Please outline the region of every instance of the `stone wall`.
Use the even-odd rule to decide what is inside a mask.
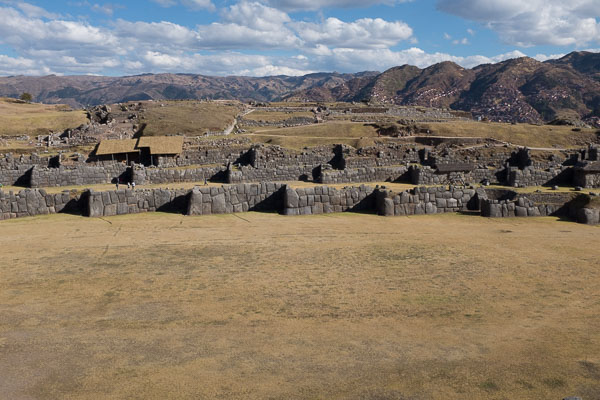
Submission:
[[[130,177],[127,166],[122,163],[110,163],[100,166],[82,165],[71,167],[61,166],[57,168],[52,168],[32,167],[29,186],[34,188],[47,187],[70,186],[102,184],[113,182],[115,178],[120,178],[124,181],[128,181]]]
[[[523,170],[516,167],[510,167],[508,171],[507,184],[514,187],[522,187],[539,186],[561,184],[571,184],[572,180],[572,169],[567,167],[548,169],[547,170],[537,169],[533,167],[525,167]]]
[[[375,207],[374,188],[362,185],[359,187],[348,187],[341,189],[337,189],[325,186],[320,186],[309,188],[296,188],[286,187],[283,200],[283,211],[284,215],[305,215],[352,211],[374,211]]]
[[[600,209],[594,208],[589,208],[585,207],[578,210],[576,216],[576,222],[589,225],[596,225],[600,224]]]
[[[119,189],[119,190],[100,192],[94,191],[90,191],[87,198],[85,214],[90,217],[98,217],[140,213],[147,212],[160,211],[177,212],[184,213],[187,207],[189,189]]]
[[[190,168],[157,168],[151,167],[147,168],[143,166],[136,165],[133,170],[132,180],[138,185],[151,184],[162,184],[188,182],[204,182],[205,178],[208,181],[225,181],[226,177],[226,168],[214,166]]]
[[[600,188],[600,172],[595,172],[587,171],[582,168],[575,168],[573,171],[573,186],[579,186],[585,188]]]
[[[216,214],[237,213],[251,211],[281,211],[283,198],[284,184],[276,183],[253,183],[255,184],[243,183],[245,184],[230,185],[218,187],[197,187],[193,189],[189,195],[189,200],[186,215],[205,215]]]
[[[196,187],[192,190],[186,189],[124,189],[102,192],[90,191],[86,206],[86,216],[97,217],[130,214],[159,211],[180,213],[190,215],[201,215],[234,213],[252,211],[281,211],[283,195],[282,190],[283,184],[273,183],[257,183],[251,184],[224,185],[220,187]]]
[[[204,147],[188,149],[184,151],[181,155],[173,159],[177,167],[178,166],[206,165],[215,164],[223,164],[239,162],[244,159],[244,155],[248,152],[250,146],[240,147],[242,146],[237,146],[233,147],[220,147],[214,148]],[[163,162],[163,166],[167,166],[169,165]]]
[[[31,171],[33,167],[22,167],[11,169],[0,169],[0,184],[5,186],[9,185],[22,186],[29,186],[31,177]]]
[[[344,164],[346,168],[360,168],[371,167],[394,166],[403,164],[420,162],[420,157],[418,149],[416,147],[403,144],[393,143],[388,144],[380,144],[368,147],[364,147],[356,150],[350,149],[344,153]]]
[[[48,194],[44,189],[25,189],[17,193],[11,191],[7,192],[0,190],[0,220],[39,215],[43,215],[64,212],[71,212],[78,213],[80,210],[80,195],[76,192],[63,191],[62,193],[54,194]]]
[[[251,166],[243,166],[238,169],[231,169],[227,171],[226,183],[231,183],[254,182],[301,181],[312,180],[314,171],[318,166],[298,164],[295,165],[284,165],[274,166],[270,168],[255,168]]]
[[[502,172],[496,170],[485,168],[478,168],[469,172],[463,172],[459,171],[455,172],[440,172],[428,166],[410,166],[410,182],[415,185],[435,185],[450,184],[458,182],[471,183],[480,183],[486,179],[492,184],[501,183]]]
[[[491,199],[482,200],[481,205],[481,215],[485,217],[490,217],[494,218],[503,217],[536,217],[553,215],[557,210],[557,206],[550,204],[537,204],[533,201],[523,196],[518,198],[515,200],[489,200]]]
[[[407,181],[409,180],[408,167],[404,166],[400,166],[396,167],[368,167],[352,169],[347,168],[343,170],[322,169],[319,178],[319,182],[325,184],[353,183],[370,182],[396,182]]]
[[[29,186],[31,170],[34,166],[43,167],[48,167],[50,160],[48,157],[41,157],[37,154],[14,156],[11,153],[0,155],[0,184],[6,185]]]
[[[476,209],[477,205],[472,202],[476,195],[476,190],[468,188],[424,187],[417,187],[417,188],[399,193],[394,193],[383,188],[377,191],[376,195],[377,201],[376,205],[378,214],[386,216],[430,214],[452,212],[456,212],[468,209]]]
[[[273,169],[277,167],[295,166],[302,165],[315,167],[322,164],[327,164],[336,158],[336,154],[339,154],[343,146],[327,146],[317,147],[303,151],[297,151],[276,146],[255,145],[248,151],[248,164],[257,169]]]

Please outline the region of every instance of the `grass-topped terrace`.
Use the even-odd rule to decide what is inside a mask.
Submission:
[[[145,136],[157,136],[179,134],[187,136],[199,136],[207,132],[222,132],[232,124],[237,116],[244,109],[240,102],[196,101],[157,101],[144,103],[145,111],[140,114],[140,123],[145,123],[146,127],[143,132]]]

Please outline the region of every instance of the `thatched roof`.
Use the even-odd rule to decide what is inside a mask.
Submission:
[[[137,139],[126,139],[124,140],[103,140],[100,142],[96,151],[96,155],[107,155],[114,154],[133,153],[139,151],[136,149]]]
[[[443,173],[456,172],[468,172],[472,171],[477,167],[473,164],[467,163],[447,163],[443,164],[436,164],[437,172]]]
[[[151,154],[181,154],[183,147],[183,136],[156,136],[152,137],[140,137],[137,147],[140,148],[149,148]]]

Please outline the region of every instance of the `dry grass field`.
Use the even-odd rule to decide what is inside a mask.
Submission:
[[[559,126],[520,124],[513,125],[509,124],[473,122],[466,121],[450,122],[418,123],[421,129],[430,131],[430,136],[455,137],[472,137],[491,138],[523,146],[542,148],[578,148],[585,147],[588,143],[600,142],[600,135],[596,129],[582,129],[578,131],[573,131],[573,127]],[[298,148],[330,144],[347,144],[357,148],[363,145],[372,145],[373,138],[384,139],[378,137],[376,128],[371,124],[337,120],[320,124],[283,128],[266,128],[260,127],[244,128],[249,132],[249,136],[256,142],[275,144],[291,148]],[[252,113],[246,116],[265,120],[269,120],[269,112],[262,112],[258,114]],[[380,122],[390,122],[388,117],[382,116]],[[280,118],[280,113],[273,113],[275,119]]]
[[[25,103],[6,98],[0,98],[0,136],[13,136],[28,135],[47,134],[51,131],[57,132],[61,132],[68,128],[74,128],[87,122],[86,113],[81,110],[71,110],[68,106],[60,105],[50,105],[34,103]]]
[[[144,131],[145,136],[176,134],[181,133],[187,136],[199,136],[209,131],[214,132],[222,132],[233,123],[236,116],[241,112],[242,108],[241,104],[218,102],[180,101],[163,101],[159,102],[148,102],[146,111],[141,114],[140,122],[148,124]]]
[[[600,256],[600,229],[549,218],[491,220],[473,216],[451,215],[387,218],[357,214],[292,217],[256,213],[202,217],[157,213],[98,219],[59,215],[0,222],[0,399],[537,399],[561,399],[569,394],[597,400],[600,395]]]
[[[246,130],[251,133],[240,136],[246,136],[255,142],[272,144],[294,149],[299,149],[307,147],[336,144],[346,144],[356,148],[373,145],[373,139],[379,139],[375,128],[371,124],[334,121],[329,122],[311,125],[282,128],[265,128],[261,127],[248,129]]]
[[[314,113],[305,111],[285,112],[273,112],[258,109],[244,116],[244,119],[255,121],[278,122],[284,121],[293,118],[314,118]]]
[[[568,148],[579,148],[587,146],[587,144],[599,141],[600,135],[598,129],[581,129],[581,131],[573,131],[573,126],[562,126],[519,124],[514,125],[506,123],[487,123],[462,121],[457,122],[423,123],[419,127],[430,130],[433,136],[472,137],[480,137],[491,138],[523,146],[547,148],[553,147]]]

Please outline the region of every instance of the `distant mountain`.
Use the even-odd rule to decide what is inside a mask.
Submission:
[[[148,99],[230,99],[266,101],[282,100],[289,101],[368,101],[374,103],[439,107],[465,111],[495,121],[518,122],[547,122],[558,118],[575,119],[600,119],[600,53],[575,52],[559,59],[541,62],[526,57],[465,69],[452,62],[443,62],[424,69],[407,65],[392,68],[382,73],[364,72],[355,74],[319,73],[298,77],[278,76],[260,78],[244,77],[214,77],[186,74],[149,74],[125,77],[105,77],[83,76],[10,77],[0,78],[0,96],[16,97],[25,92],[32,93],[35,101],[50,103],[67,103],[74,107]]]
[[[243,101],[253,100],[260,101],[271,101],[295,91],[299,91],[314,87],[330,88],[339,86],[351,79],[376,76],[378,72],[365,72],[356,74],[322,73],[311,74],[299,77],[279,76],[261,78],[243,77],[215,77],[187,74],[148,74],[124,77],[68,76],[58,76],[30,77],[24,76],[0,77],[0,96],[17,97],[24,92],[32,93],[35,102],[52,103],[65,103],[75,107],[151,99],[159,100],[198,99],[237,99]]]
[[[366,101],[388,104],[424,106],[447,108],[464,111],[496,121],[513,122],[547,122],[558,118],[575,119],[588,119],[600,116],[600,53],[576,52],[559,59],[543,63],[527,57],[509,60],[495,64],[485,64],[472,69],[465,69],[451,62],[443,62],[424,69],[406,65],[392,68],[368,80],[363,79],[352,91],[339,98],[335,96],[337,88],[318,89],[312,88],[287,95],[285,99]],[[346,88],[350,80],[341,85]]]
[[[582,52],[573,52],[557,60],[551,60],[546,62],[556,66],[571,67],[576,71],[600,81],[600,53]]]

